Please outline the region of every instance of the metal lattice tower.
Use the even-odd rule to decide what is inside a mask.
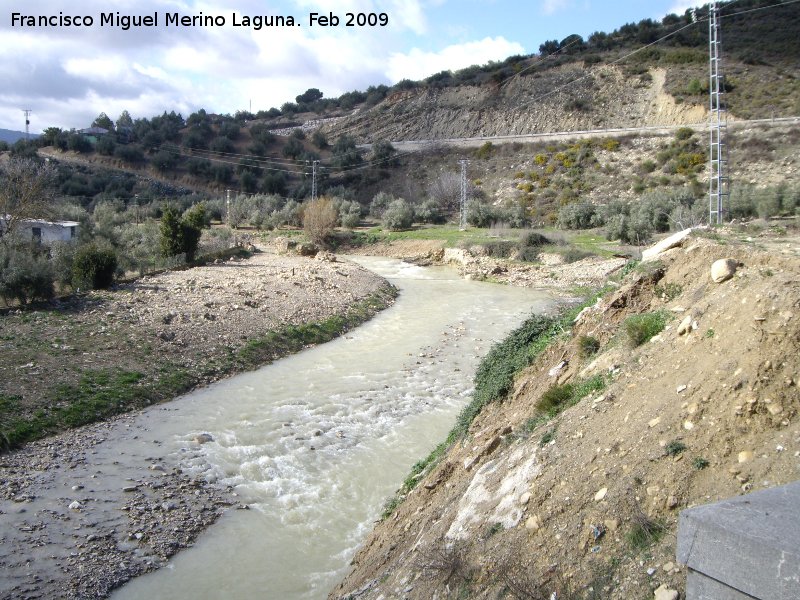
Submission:
[[[461,159],[459,162],[461,166],[461,182],[460,205],[460,229],[465,231],[467,223],[467,186],[466,169],[469,161],[465,159]]]
[[[25,127],[26,141],[29,141],[29,133],[30,119],[29,119],[31,112],[32,114],[32,109],[22,109],[23,114],[24,112],[25,118]]]
[[[312,201],[317,201],[317,173],[318,165],[320,161],[315,159],[312,163]]]
[[[721,46],[719,9],[716,1],[711,1],[709,24],[709,58],[710,62],[709,77],[709,104],[710,113],[709,134],[710,138],[709,159],[709,225],[719,224],[723,223],[723,211],[729,195],[727,174],[728,154],[725,136],[727,121],[725,106],[723,99],[724,91],[724,83],[722,71],[720,54]]]

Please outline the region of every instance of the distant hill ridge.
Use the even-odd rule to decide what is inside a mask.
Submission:
[[[4,129],[0,129],[0,141],[6,142],[10,144],[14,143],[20,139],[24,139],[27,133],[19,131]],[[30,133],[30,138],[35,138],[39,137],[39,134]]]

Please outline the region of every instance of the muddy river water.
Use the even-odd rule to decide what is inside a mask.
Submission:
[[[348,335],[249,373],[226,380],[171,402],[166,410],[147,412],[140,418],[149,438],[161,439],[165,455],[196,475],[231,486],[250,510],[231,510],[202,535],[195,546],[178,554],[163,569],[129,582],[112,596],[115,600],[153,598],[188,599],[216,598],[321,599],[346,574],[351,556],[413,464],[444,439],[461,408],[468,403],[477,362],[492,345],[534,311],[540,312],[554,305],[550,296],[540,291],[462,280],[452,269],[419,267],[391,259],[358,257],[357,261],[387,278],[401,290],[396,304]],[[191,441],[200,433],[210,433],[214,441],[199,446]]]

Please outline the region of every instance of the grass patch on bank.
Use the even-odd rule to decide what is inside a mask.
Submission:
[[[260,337],[249,341],[236,353],[235,363],[245,368],[252,368],[266,364],[290,353],[298,352],[307,347],[327,342],[343,334],[374,316],[378,311],[386,307],[388,301],[397,296],[397,289],[392,289],[376,293],[353,305],[345,315],[334,315],[322,321],[297,325],[289,325]]]
[[[667,323],[668,315],[665,311],[657,311],[629,316],[623,323],[623,328],[630,346],[634,348],[644,344],[656,335],[663,331]]]
[[[463,231],[457,226],[421,226],[409,230],[396,232],[385,230],[380,227],[375,227],[365,231],[354,231],[349,242],[352,246],[361,246],[384,242],[389,242],[401,240],[436,240],[444,242],[446,247],[460,247],[497,241],[497,237],[492,235],[489,229],[481,228],[469,228]],[[519,230],[515,230],[515,234],[507,239],[517,240]]]
[[[165,375],[149,382],[142,372],[111,369],[85,370],[76,384],[59,384],[51,393],[47,407],[38,409],[31,414],[20,416],[22,400],[19,396],[0,396],[0,449],[6,450],[20,447],[25,443],[65,429],[73,428],[95,422],[172,397],[191,388],[195,382],[189,373],[178,368],[165,368]]]

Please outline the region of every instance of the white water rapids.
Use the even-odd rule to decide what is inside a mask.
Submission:
[[[145,413],[146,434],[162,441],[164,452],[193,474],[231,485],[251,511],[230,511],[198,539],[196,546],[177,555],[161,570],[133,580],[114,594],[114,600],[151,598],[190,599],[217,598],[320,599],[347,573],[349,560],[379,514],[383,503],[399,486],[412,465],[445,438],[461,408],[469,401],[474,373],[481,356],[532,312],[540,312],[553,303],[544,292],[462,280],[451,269],[418,267],[392,259],[358,258],[359,262],[389,279],[401,290],[396,304],[346,336],[177,399],[162,410]],[[190,440],[205,431],[215,440],[199,447]]]

